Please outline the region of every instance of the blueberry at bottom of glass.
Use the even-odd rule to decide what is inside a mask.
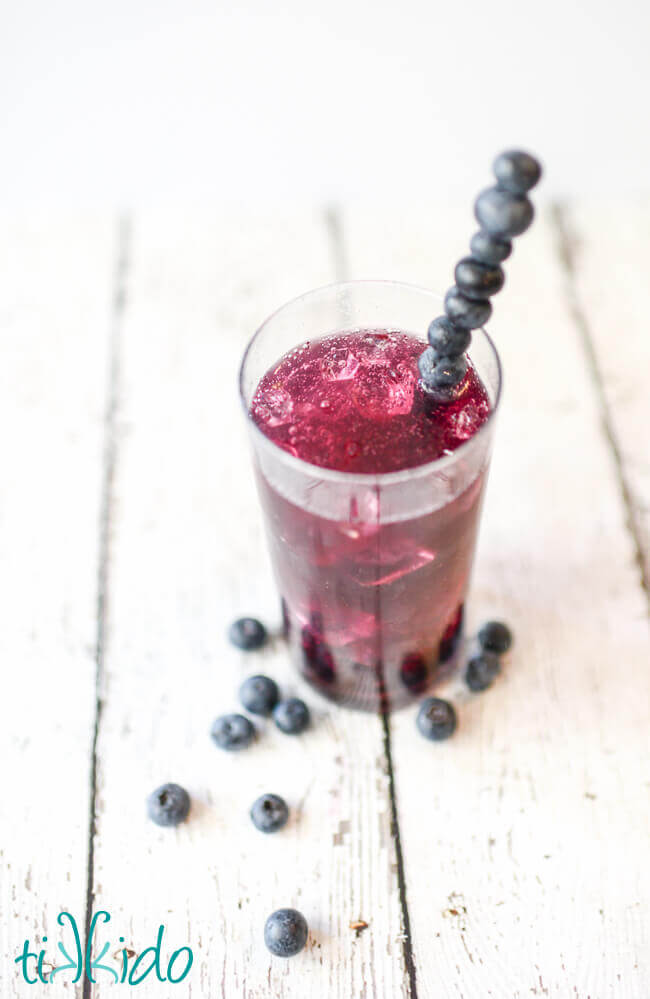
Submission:
[[[410,647],[408,641],[385,643],[382,655],[373,655],[372,643],[364,649],[365,655],[360,657],[360,643],[354,641],[337,645],[335,629],[328,628],[327,616],[320,611],[291,615],[289,600],[282,598],[283,615],[288,625],[287,633],[290,652],[301,674],[311,687],[330,700],[349,707],[375,712],[393,711],[407,705],[435,688],[436,683],[447,677],[457,669],[462,646],[463,622],[463,605],[459,606],[452,614],[437,640],[433,638],[420,648]]]

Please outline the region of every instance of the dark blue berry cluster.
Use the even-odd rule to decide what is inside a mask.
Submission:
[[[480,651],[469,659],[465,673],[465,680],[468,687],[472,692],[482,692],[490,687],[500,672],[501,665],[499,656],[507,651],[512,643],[512,634],[507,625],[499,621],[488,621],[479,629],[478,638]]]
[[[508,258],[512,250],[512,238],[524,232],[533,220],[534,208],[526,193],[540,180],[541,167],[538,161],[526,152],[514,150],[501,153],[494,162],[493,169],[497,184],[480,193],[475,202],[475,216],[481,227],[470,242],[471,255],[461,259],[455,267],[455,285],[448,290],[444,300],[445,315],[434,319],[428,329],[429,345],[418,360],[423,388],[439,401],[453,398],[453,390],[464,378],[467,371],[466,351],[471,341],[471,330],[483,326],[490,318],[492,311],[490,297],[502,289],[505,277],[501,264]]]

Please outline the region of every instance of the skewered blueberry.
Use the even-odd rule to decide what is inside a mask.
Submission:
[[[508,240],[502,240],[492,236],[481,229],[479,232],[475,233],[470,242],[470,248],[473,256],[484,263],[493,266],[500,264],[508,258],[512,251],[512,242]]]
[[[453,357],[440,356],[429,346],[418,359],[418,365],[425,387],[442,389],[453,387],[462,381],[467,371],[467,363],[466,356],[462,353]]]
[[[295,909],[285,908],[273,912],[267,919],[264,930],[264,940],[267,947],[272,954],[278,957],[288,958],[297,954],[303,949],[307,941],[308,933],[308,925],[303,915]]]
[[[481,327],[490,318],[492,307],[489,301],[472,300],[463,294],[458,287],[452,286],[445,295],[445,312],[454,325],[466,330],[470,330]]]
[[[254,738],[255,730],[251,722],[244,715],[232,713],[217,718],[213,723],[210,734],[217,747],[230,751],[237,751],[248,747]]]
[[[492,235],[501,238],[508,238],[516,236],[524,232],[532,222],[534,214],[534,207],[527,197],[493,187],[485,190],[479,195],[475,203],[475,215],[480,225]]]
[[[277,684],[269,677],[262,675],[256,675],[247,678],[240,687],[239,694],[242,705],[253,714],[269,716],[279,699],[279,690]]]
[[[289,810],[283,798],[274,794],[263,794],[253,804],[250,811],[251,820],[257,829],[266,833],[271,833],[283,828],[289,818]]]
[[[467,665],[465,675],[465,680],[469,689],[474,692],[480,692],[485,690],[490,687],[500,670],[500,664],[498,656],[494,653],[489,651],[484,651],[470,659]]]
[[[478,638],[482,648],[498,654],[506,653],[512,644],[512,634],[509,628],[503,622],[495,621],[489,621],[482,626],[478,634]]]
[[[155,790],[147,797],[147,813],[149,818],[158,825],[166,827],[178,825],[187,818],[190,810],[190,797],[185,789],[174,783],[166,783]]]
[[[428,340],[436,355],[451,357],[462,353],[467,350],[471,342],[471,333],[454,325],[446,316],[440,316],[433,320],[428,329]]]
[[[259,620],[248,617],[244,617],[233,622],[229,629],[228,636],[232,644],[241,649],[247,651],[253,650],[262,646],[265,642],[267,638],[267,632],[265,627]]]
[[[273,718],[277,727],[286,734],[300,734],[308,727],[310,720],[310,714],[307,705],[300,698],[290,698],[278,703],[273,712]]]
[[[457,718],[453,706],[448,702],[438,698],[430,697],[423,701],[418,713],[416,721],[418,729],[423,736],[433,741],[441,741],[451,736],[457,727]]]
[[[495,160],[493,164],[493,171],[499,186],[504,190],[518,194],[524,194],[530,189],[537,184],[541,176],[541,167],[538,161],[529,154],[518,150],[512,150],[501,153]]]
[[[472,299],[482,300],[499,292],[503,286],[505,278],[504,272],[500,266],[489,266],[472,257],[465,257],[458,262],[455,269],[455,275],[456,285],[465,296]]]

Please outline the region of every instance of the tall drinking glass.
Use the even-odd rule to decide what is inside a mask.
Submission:
[[[250,416],[251,401],[261,378],[283,355],[305,341],[336,333],[364,330],[401,330],[424,340],[428,324],[441,310],[441,300],[427,289],[391,282],[362,281],[337,284],[313,291],[283,306],[262,325],[248,345],[241,367],[240,388],[251,437],[254,465],[272,563],[282,603],[286,634],[295,661],[303,675],[325,695],[351,706],[375,710],[394,708],[425,689],[437,673],[453,664],[462,631],[463,609],[469,582],[501,388],[501,366],[493,343],[484,331],[475,331],[469,356],[490,400],[491,414],[472,436],[451,453],[423,465],[392,473],[362,474],[321,468],[295,457],[266,437]]]

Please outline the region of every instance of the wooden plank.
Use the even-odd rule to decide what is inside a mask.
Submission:
[[[333,265],[323,217],[242,218],[238,217],[136,218],[123,339],[118,415],[119,450],[115,490],[104,711],[99,741],[98,824],[94,848],[95,907],[110,911],[115,929],[136,952],[154,941],[160,924],[166,925],[163,954],[189,944],[196,960],[182,994],[216,997],[405,996],[400,910],[381,724],[376,717],[335,710],[296,682],[280,638],[264,654],[238,654],[225,640],[227,624],[242,613],[255,613],[279,628],[277,600],[270,577],[236,385],[238,366],[245,343],[263,317],[287,298],[332,279]],[[302,691],[314,710],[313,729],[296,741],[263,724],[259,743],[241,755],[219,752],[207,737],[213,717],[237,707],[236,690],[244,675],[266,669],[289,691]],[[262,942],[266,915],[284,904],[303,910],[313,930],[308,949],[289,963],[271,959]],[[190,820],[178,830],[160,830],[144,818],[144,800],[149,791],[167,779],[186,785],[194,801]],[[292,810],[291,824],[280,834],[266,838],[252,827],[246,813],[255,797],[266,790],[284,794]],[[138,987],[141,996],[159,995],[161,984],[148,978]],[[347,924],[360,917],[370,925],[358,938]],[[106,974],[95,989],[97,997],[111,992]]]
[[[593,371],[603,402],[602,417],[614,439],[622,485],[628,506],[631,525],[637,539],[640,566],[650,602],[650,394],[647,383],[650,373],[650,337],[648,333],[648,316],[650,308],[650,290],[647,277],[647,264],[650,253],[650,201],[640,198],[603,203],[587,200],[560,209],[565,255],[568,268],[567,280],[578,319],[593,351]]]
[[[97,582],[106,375],[116,231],[110,220],[94,222],[63,220],[4,221],[0,228],[0,338],[2,342],[0,413],[3,469],[0,512],[0,604],[3,608],[0,647],[5,689],[0,700],[0,755],[3,761],[2,832],[0,875],[0,953],[3,996],[25,995],[27,987],[14,960],[29,937],[32,951],[44,946],[47,959],[56,959],[57,915],[64,909],[72,913],[83,931],[85,913],[91,742],[93,733]],[[35,961],[28,962],[28,975],[35,976]]]
[[[557,233],[549,220],[541,218],[517,246],[491,326],[504,360],[506,385],[470,607],[470,632],[489,615],[512,622],[517,642],[493,691],[471,697],[458,681],[441,688],[459,704],[460,729],[450,744],[428,745],[414,731],[414,708],[392,718],[393,754],[419,999],[436,996],[493,997],[565,996],[629,999],[647,995],[650,978],[648,939],[650,880],[647,863],[648,789],[650,785],[650,638],[645,603],[617,479],[616,464],[600,424],[599,407],[579,332],[567,301],[566,278],[557,250]],[[352,277],[392,277],[446,289],[454,262],[473,230],[461,212],[434,206],[411,219],[403,214],[349,212],[343,226]],[[620,327],[611,331],[612,343],[620,340]]]

